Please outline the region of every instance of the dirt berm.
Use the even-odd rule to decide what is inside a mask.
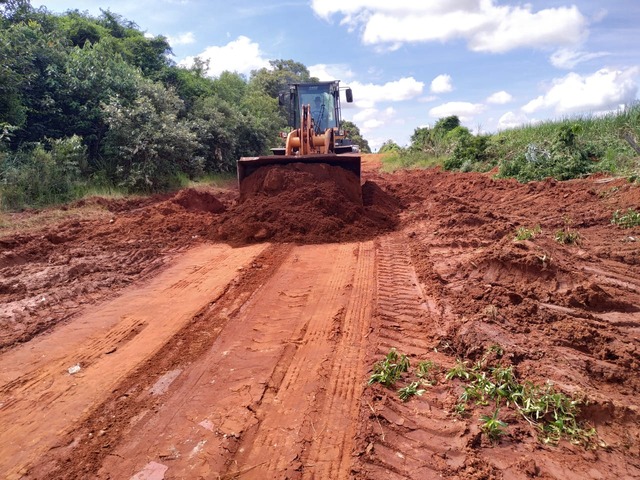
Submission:
[[[281,166],[268,166],[261,168],[242,181],[240,203],[221,216],[217,237],[221,240],[236,244],[248,243],[267,240],[276,241],[289,241],[301,243],[324,243],[363,240],[394,229],[398,222],[397,218],[400,208],[400,202],[386,193],[374,182],[368,181],[361,186],[358,177],[348,170],[324,164],[309,164],[295,163]]]

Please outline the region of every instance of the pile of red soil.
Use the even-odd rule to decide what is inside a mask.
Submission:
[[[208,192],[191,189],[186,189],[179,192],[172,200],[175,203],[181,206],[188,211],[200,211],[214,213],[221,213],[225,210],[225,206],[212,194]]]
[[[242,181],[240,203],[222,215],[216,238],[235,244],[249,243],[267,240],[274,241],[289,241],[301,243],[324,243],[363,240],[394,229],[396,225],[400,202],[372,182],[367,182],[361,187],[358,177],[353,173],[339,167],[322,164],[296,164],[264,166]]]

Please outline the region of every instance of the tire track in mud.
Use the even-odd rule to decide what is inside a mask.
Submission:
[[[0,436],[0,471],[8,478],[21,478],[31,464],[40,461],[43,453],[58,444],[63,433],[73,428],[124,379],[142,363],[149,359],[205,306],[224,292],[238,274],[238,268],[249,263],[264,250],[264,245],[241,249],[232,249],[226,246],[203,246],[188,252],[178,263],[147,283],[97,307],[48,335],[0,355]],[[72,376],[66,369],[78,364],[81,370]],[[30,412],[28,419],[23,415],[26,410]],[[176,283],[174,277],[184,279]]]
[[[355,423],[361,393],[366,340],[371,312],[374,277],[375,251],[373,243],[350,245],[349,259],[333,258],[349,268],[340,274],[339,290],[335,290],[342,298],[332,321],[325,315],[312,318],[282,384],[268,399],[266,395],[256,413],[262,420],[255,434],[244,439],[231,465],[247,465],[264,457],[265,463],[243,474],[243,478],[281,478],[286,475],[292,478],[349,478],[351,455],[354,445]],[[283,449],[283,455],[272,456],[274,448]],[[231,477],[241,471],[232,467],[227,473]],[[324,298],[323,303],[335,303],[337,298]],[[302,372],[307,378],[300,378]],[[299,408],[303,398],[303,407]],[[285,418],[286,428],[282,423]]]
[[[420,399],[406,403],[401,402],[394,390],[375,385],[366,390],[360,410],[361,434],[366,440],[357,447],[359,457],[354,466],[355,478],[384,478],[395,479],[440,478],[444,472],[458,469],[466,459],[466,441],[463,437],[465,426],[452,421],[443,403],[449,392],[440,386],[430,387]],[[441,327],[435,299],[428,298],[419,285],[411,259],[410,249],[399,234],[381,238],[378,247],[377,311],[375,317],[374,332],[369,339],[375,346],[375,354],[367,356],[368,368],[393,348],[412,357],[424,358],[427,353],[433,354]]]
[[[254,294],[231,319],[206,353],[196,362],[182,369],[156,408],[140,412],[126,428],[125,439],[103,461],[96,478],[127,478],[144,470],[150,460],[167,467],[167,475],[178,477],[219,476],[253,478],[316,476],[315,468],[327,469],[340,478],[347,478],[362,376],[365,342],[361,339],[368,329],[373,295],[375,253],[373,243],[312,245],[293,248],[282,265]]]

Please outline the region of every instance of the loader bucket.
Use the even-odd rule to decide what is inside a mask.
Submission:
[[[263,166],[276,165],[283,165],[295,163],[312,164],[322,163],[343,168],[355,174],[360,181],[361,169],[361,156],[358,154],[312,154],[308,155],[276,155],[253,157],[242,157],[237,163],[238,182],[242,193],[242,181]]]

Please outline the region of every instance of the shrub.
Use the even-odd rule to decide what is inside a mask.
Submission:
[[[2,196],[2,208],[13,210],[29,207],[39,207],[51,204],[62,203],[76,198],[83,183],[80,176],[82,167],[86,165],[86,150],[80,137],[75,136],[68,138],[49,141],[49,150],[41,143],[35,143],[16,152],[6,153],[0,158],[0,181]]]

